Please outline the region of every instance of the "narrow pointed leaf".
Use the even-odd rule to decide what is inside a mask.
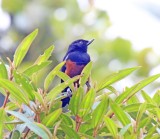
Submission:
[[[68,126],[66,125],[61,125],[61,127],[66,134],[70,139],[80,139],[80,137],[75,130],[74,130]]]
[[[135,94],[146,86],[160,77],[160,74],[156,74],[158,75],[154,75],[147,78],[141,81],[137,84],[128,89],[118,96],[115,101],[118,103],[121,103],[125,100],[127,100]]]
[[[14,60],[13,61],[16,68],[19,64],[20,66],[20,64],[24,58],[29,49],[31,44],[37,35],[38,33],[38,29],[35,30],[30,34],[26,37],[24,39],[19,46],[18,46],[14,55]]]
[[[160,106],[160,90],[158,90],[153,97],[153,101],[158,105],[156,106]]]
[[[130,120],[126,114],[121,107],[118,106],[118,104],[111,102],[110,104],[111,108],[113,111],[118,120],[125,126],[128,125],[131,121]]]
[[[61,69],[65,62],[61,62],[63,63],[58,64],[47,76],[45,79],[44,84],[44,89],[47,90],[48,90],[48,88],[53,80],[57,73],[57,71],[59,71]]]
[[[73,95],[71,99],[69,104],[69,108],[74,115],[77,115],[78,111],[80,107],[80,103],[81,104],[84,92],[84,89],[81,87],[79,87],[75,93]]]
[[[10,92],[10,94],[15,98],[13,99],[17,99],[15,100],[20,104],[24,103],[27,104],[29,103],[29,99],[28,98],[24,93],[22,90],[23,89],[20,89],[19,85],[15,83],[5,79],[0,79],[0,86],[4,88]]]
[[[42,123],[48,127],[52,127],[53,125],[59,117],[62,112],[62,111],[61,107],[60,109],[58,109],[54,111],[50,114],[45,117],[42,121]]]
[[[87,91],[87,93],[84,97],[80,106],[80,108],[78,114],[81,118],[82,117],[86,115],[86,113],[87,115],[89,111],[90,111],[95,99],[95,90],[94,89],[90,89],[88,93]]]
[[[71,78],[68,80],[60,84],[52,89],[47,95],[47,99],[48,101],[52,100],[60,93],[67,87],[71,84],[79,79],[79,76],[74,76],[76,77]]]
[[[71,78],[65,73],[61,71],[57,71],[56,77],[57,76],[62,80],[65,82],[66,81]],[[75,86],[74,88],[74,84],[70,84],[69,86],[71,90],[74,90]]]
[[[142,117],[146,110],[147,104],[148,103],[145,103],[141,104],[141,105],[137,114],[136,120],[136,124],[139,125],[139,123]]]
[[[35,64],[39,64],[43,62],[46,62],[50,57],[54,49],[54,46],[53,45],[51,46],[47,49],[45,50],[44,54],[39,56],[35,63]]]
[[[0,108],[0,138],[2,139],[3,137],[4,123],[5,116],[5,112],[3,108]]]
[[[107,116],[104,120],[107,127],[110,132],[114,138],[117,138],[118,132],[118,131],[117,127],[113,121],[113,120],[108,117]]]
[[[142,90],[141,93],[144,99],[147,103],[156,104],[148,94]]]
[[[89,62],[84,68],[81,73],[82,75],[82,77],[80,79],[80,85],[83,86],[84,86],[88,79],[90,75],[92,67],[92,62]]]
[[[1,59],[0,61],[0,78],[2,78],[7,79],[8,77],[8,73],[5,65]]]
[[[104,97],[100,103],[95,109],[93,112],[92,117],[93,126],[95,127],[99,126],[98,125],[102,120],[103,119],[108,107],[109,101],[107,97],[105,95]]]
[[[26,124],[29,129],[39,136],[45,139],[49,139],[49,137],[47,133],[41,128],[27,118],[24,114],[17,112],[13,111],[9,111],[7,110],[6,112],[12,115],[13,115],[18,118]]]
[[[43,62],[39,64],[33,65],[27,69],[23,72],[25,75],[30,76],[34,74],[35,73],[36,73],[46,67],[50,64],[51,64],[51,61],[45,61],[47,62]]]
[[[97,91],[99,91],[116,82],[124,78],[130,74],[134,71],[138,69],[140,67],[132,67],[134,68],[129,68],[122,70],[121,70],[106,77],[106,79],[98,85]]]
[[[34,93],[33,95],[34,89],[34,88],[30,82],[24,75],[19,73],[16,71],[13,72],[13,73],[15,81],[16,81],[16,83],[20,85],[20,87],[24,89],[26,94],[27,94],[30,100],[33,100],[34,98]]]

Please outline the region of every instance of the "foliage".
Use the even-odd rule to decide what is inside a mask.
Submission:
[[[64,74],[60,70],[64,63],[63,62],[56,66],[47,76],[44,81],[44,87],[42,88],[36,85],[35,80],[36,75],[44,68],[48,66],[51,62],[49,59],[54,48],[53,46],[49,47],[36,61],[32,66],[28,67],[23,71],[19,68],[31,44],[38,32],[38,30],[36,30],[26,37],[18,47],[14,55],[14,60],[12,61],[8,59],[9,63],[9,68],[7,71],[5,63],[1,60],[0,65],[0,90],[5,95],[5,99],[3,105],[0,109],[0,138],[8,136],[13,139],[24,138],[34,139],[38,137],[46,139],[60,138],[58,139],[67,138],[71,138],[75,139],[86,138],[90,139],[97,138],[110,138],[121,139],[130,138],[135,139],[140,138],[151,139],[158,139],[160,135],[159,130],[160,132],[160,100],[159,102],[160,94],[158,90],[152,98],[144,91],[142,89],[160,77],[160,74],[154,75],[145,79],[126,89],[118,95],[116,88],[111,85],[124,78],[139,68],[140,67],[136,67],[124,69],[110,75],[96,85],[86,90],[84,86],[90,74],[92,76],[91,72],[92,62],[87,65],[82,72],[82,75],[71,78]],[[60,100],[67,95],[60,92],[69,85],[72,90],[73,94],[67,111],[62,110],[61,104]],[[55,78],[55,75],[66,81],[50,88],[51,83]],[[75,88],[72,84],[79,79],[80,83],[80,88]],[[145,101],[141,101],[137,95],[139,91]]]

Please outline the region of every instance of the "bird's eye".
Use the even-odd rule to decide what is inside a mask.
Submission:
[[[81,41],[78,43],[83,44],[83,42]]]

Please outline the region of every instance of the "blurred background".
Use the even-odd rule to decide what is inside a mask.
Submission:
[[[55,49],[51,58],[53,62],[49,70],[50,70],[56,65],[61,62],[69,44],[73,41],[80,38],[87,39],[95,38],[94,43],[89,48],[89,52],[94,63],[92,73],[92,81],[95,83],[103,79],[104,77],[112,72],[129,67],[138,66],[142,66],[142,68],[124,80],[115,85],[120,92],[126,86],[130,86],[147,76],[160,73],[160,31],[160,0],[68,0],[70,1],[62,0],[0,0],[0,57],[6,62],[6,57],[10,57],[12,59],[16,48],[23,38],[35,29],[39,28],[39,33],[27,55],[22,66],[29,65],[34,62],[39,55],[43,53],[44,50],[53,44],[55,45]],[[151,85],[146,89],[154,93],[155,89],[159,88],[159,81],[158,81]]]

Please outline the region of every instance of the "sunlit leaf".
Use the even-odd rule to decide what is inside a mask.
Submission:
[[[152,99],[146,92],[142,90],[141,93],[144,99],[147,103],[156,104]]]
[[[51,64],[51,61],[45,61],[47,62],[43,62],[39,64],[33,65],[26,69],[23,73],[28,76],[30,76],[34,74],[35,73],[36,73],[46,67],[50,64]]]
[[[0,108],[0,138],[2,139],[3,137],[4,123],[5,116],[5,112],[3,108]]]
[[[142,128],[146,127],[151,121],[151,118],[149,117],[145,117],[147,118],[142,119],[139,124],[138,127],[138,131]]]
[[[47,95],[47,100],[49,100],[47,101],[52,100],[60,93],[67,87],[71,84],[79,79],[79,76],[74,76],[76,77],[71,78],[68,80],[58,85],[51,90]]]
[[[80,103],[81,104],[84,92],[84,89],[81,87],[79,87],[75,93],[73,95],[71,99],[69,104],[69,108],[74,115],[77,115],[78,111],[80,107]]]
[[[8,75],[6,67],[2,60],[0,58],[0,78],[2,78],[7,79],[8,77]]]
[[[28,128],[39,136],[45,139],[49,139],[49,137],[47,133],[41,128],[27,118],[24,114],[14,111],[9,111],[7,110],[6,112],[12,115],[13,115],[21,120],[25,123],[26,123],[26,124]]]
[[[108,107],[108,103],[109,103],[108,99],[105,95],[102,100],[98,106],[94,109],[92,116],[92,122],[95,128],[96,126],[97,128],[97,126],[102,120],[103,119]]]
[[[66,134],[70,139],[80,139],[80,137],[74,129],[73,131],[73,128],[68,127],[70,126],[65,125],[61,125],[61,127]]]
[[[79,79],[81,80],[79,81],[81,86],[84,86],[88,79],[90,75],[92,67],[92,62],[89,62],[84,68],[81,73],[82,75],[83,76]]]
[[[156,131],[157,125],[156,125],[151,128],[150,129],[147,134],[144,138],[145,139],[150,139]]]
[[[28,96],[30,100],[33,100],[34,98],[34,93],[33,95],[34,89],[32,85],[28,79],[22,74],[21,74],[16,71],[13,72],[14,78],[17,84],[19,84],[19,86],[25,90],[25,92]]]
[[[47,49],[45,50],[44,54],[39,56],[35,63],[35,64],[39,64],[43,62],[46,62],[50,57],[54,49],[54,46],[53,45],[51,46]]]
[[[22,104],[23,103],[28,104],[29,103],[29,99],[28,98],[24,93],[22,90],[23,89],[20,89],[19,85],[18,85],[15,83],[6,79],[0,79],[0,86],[8,90],[13,97],[15,98],[18,103]]]
[[[156,90],[158,91],[154,94],[153,99],[153,100],[159,107],[160,105],[160,90]]]
[[[82,117],[86,115],[86,113],[87,115],[89,111],[90,111],[95,99],[95,90],[94,89],[90,89],[88,93],[87,91],[87,93],[84,97],[81,103],[80,108],[78,114],[81,118]]]
[[[126,114],[121,107],[118,106],[118,104],[111,102],[110,104],[111,108],[113,111],[118,120],[125,126],[129,124],[131,122],[129,118]]]
[[[62,113],[61,113],[60,117],[59,117],[61,121],[62,119],[62,124],[67,125],[71,127],[73,127],[72,118],[68,116],[66,115],[68,114]]]
[[[105,80],[98,85],[97,90],[98,91],[99,91],[116,82],[122,79],[130,74],[134,71],[138,69],[140,67],[135,67],[133,68],[129,68],[122,70],[119,71],[115,73],[110,74],[112,75],[107,76]]]
[[[117,127],[113,121],[113,120],[108,117],[107,116],[104,120],[108,129],[114,138],[116,138],[118,134],[118,130]]]
[[[158,75],[154,75],[147,78],[141,81],[137,84],[128,89],[118,96],[115,101],[117,102],[115,103],[121,103],[125,100],[127,100],[139,91],[146,86],[160,77],[160,74],[156,74]]]
[[[30,46],[33,40],[34,40],[38,33],[38,29],[35,30],[30,34],[26,37],[25,37],[19,46],[18,46],[14,55],[14,60],[13,61],[16,68],[19,64],[20,66],[20,64],[24,58],[26,54],[27,53]]]
[[[57,71],[59,71],[62,67],[64,64],[64,62],[63,62],[59,64],[47,75],[46,79],[45,77],[44,85],[44,89],[47,90],[48,90],[48,88],[53,80],[57,73]]]
[[[137,114],[136,121],[136,125],[139,125],[139,123],[145,111],[146,111],[147,103],[145,103],[141,104],[141,106],[139,108],[139,110]]]
[[[43,124],[50,127],[50,126],[54,126],[53,125],[59,117],[62,112],[62,111],[61,107],[60,109],[58,109],[54,111],[45,117],[42,121]]]

